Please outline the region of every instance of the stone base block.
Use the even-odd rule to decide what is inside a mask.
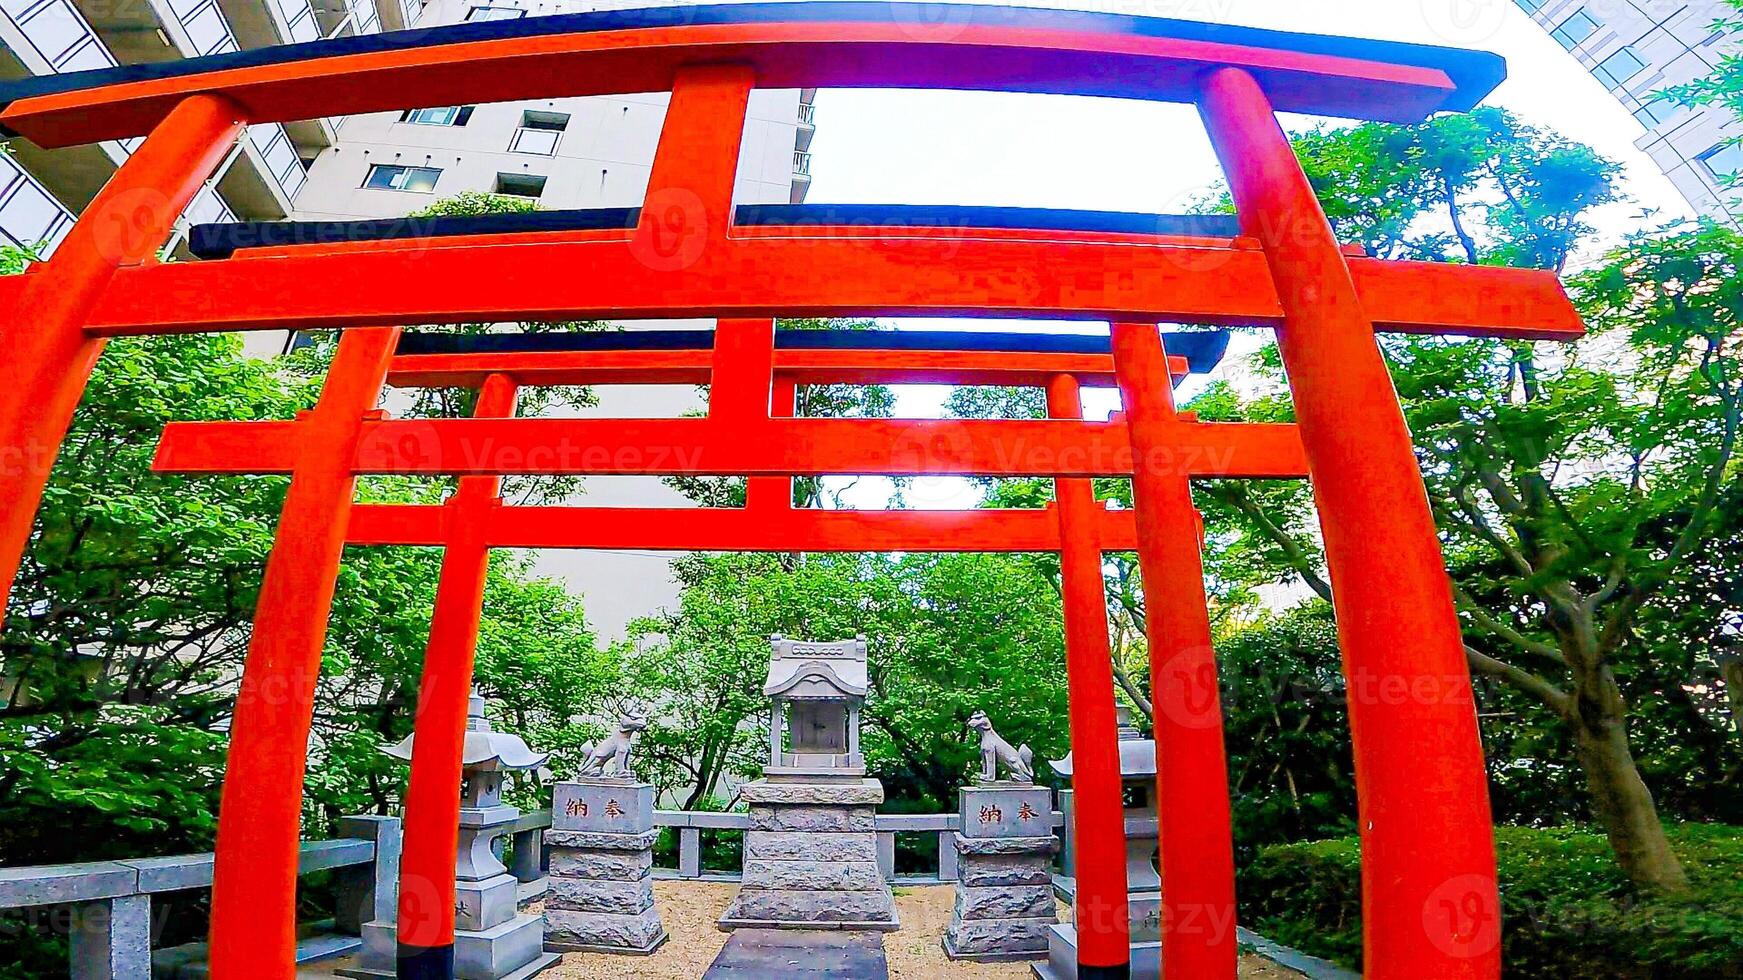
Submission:
[[[550,849],[549,875],[569,878],[616,881],[635,881],[650,876],[653,865],[652,851],[647,850],[635,851],[595,850],[561,847]]]
[[[942,942],[949,959],[983,962],[995,962],[1044,958],[1048,951],[1048,931],[1055,923],[1055,918],[1050,915],[1045,917],[971,921],[953,921],[948,927]]]
[[[876,833],[875,812],[872,806],[776,805],[759,805],[751,807],[749,814],[749,830],[756,831],[802,832],[809,833]]]
[[[832,783],[791,783],[760,780],[745,784],[740,790],[741,797],[753,807],[760,805],[870,806],[876,806],[884,801],[884,792],[880,782],[874,779],[860,779],[852,782]]]
[[[879,891],[887,886],[882,872],[875,860],[850,862],[786,860],[745,859],[743,870],[743,886],[750,888],[793,891],[803,890],[824,891]]]
[[[660,830],[656,828],[643,833],[633,834],[604,833],[584,831],[567,831],[549,830],[544,833],[544,846],[553,848],[560,847],[590,850],[635,851],[651,849],[658,840]]]
[[[648,955],[667,942],[668,936],[655,908],[650,907],[636,914],[620,914],[552,909],[546,911],[545,949],[563,951],[611,952],[632,955]]]
[[[958,856],[958,879],[963,886],[973,888],[1050,885],[1052,876],[1047,857],[1043,855],[985,855],[972,854]]]
[[[960,921],[1055,917],[1056,905],[1049,885],[1032,885],[1001,887],[969,887],[958,885],[953,919]]]
[[[744,840],[744,860],[843,862],[875,862],[877,858],[877,840],[874,834],[821,834],[804,832],[751,830],[746,832]]]
[[[544,922],[540,916],[522,915],[491,929],[480,931],[456,930],[454,950],[454,974],[457,980],[504,980],[512,975],[531,976],[520,971],[534,964],[544,956]]]
[[[1075,928],[1069,924],[1059,924],[1049,928],[1047,959],[1032,966],[1033,974],[1040,980],[1077,980],[1077,949]],[[1131,980],[1161,980],[1161,943],[1139,943],[1131,948]]]
[[[512,920],[517,912],[517,896],[518,882],[512,875],[502,874],[480,882],[456,882],[456,930],[485,931]]]
[[[552,910],[605,913],[623,915],[638,915],[654,905],[654,897],[651,876],[632,881],[617,881],[566,877],[554,874],[549,879],[544,908]]]
[[[741,889],[718,923],[722,929],[751,928],[847,928],[893,931],[897,926],[893,897],[887,887],[876,891],[805,890],[774,890],[745,887]]]

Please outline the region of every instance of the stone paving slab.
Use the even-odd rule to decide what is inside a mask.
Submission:
[[[778,977],[784,980],[888,980],[889,973],[883,946],[883,934],[873,932],[768,930],[746,929],[735,932],[704,975],[703,980],[767,980]]]

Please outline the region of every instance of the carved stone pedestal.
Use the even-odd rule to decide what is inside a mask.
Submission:
[[[718,924],[723,931],[741,928],[895,930],[898,926],[891,890],[878,865],[875,808],[884,798],[880,782],[864,779],[850,782],[816,783],[756,781],[743,787],[742,796],[750,804],[749,827],[745,840],[743,884]]]
[[[1051,857],[1058,842],[1052,835],[1050,792],[1046,788],[1025,784],[989,784],[964,788],[960,793],[961,831],[956,837],[958,868],[955,908],[942,942],[946,953],[952,960],[1001,961],[1044,958],[1048,952],[1048,929],[1058,921],[1051,883]]]
[[[545,909],[547,950],[648,955],[660,947],[668,937],[654,904],[652,884],[652,849],[659,833],[653,822],[654,786],[613,778],[584,778],[555,785],[551,827],[544,839],[550,858]]]

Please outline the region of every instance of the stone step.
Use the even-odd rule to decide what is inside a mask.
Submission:
[[[774,977],[789,980],[886,980],[889,975],[881,933],[842,931],[803,931],[746,929],[735,932],[704,975],[703,980],[767,980]]]

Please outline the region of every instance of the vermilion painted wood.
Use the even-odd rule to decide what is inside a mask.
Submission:
[[[716,342],[710,374],[707,418],[716,424],[736,428],[738,424],[763,422],[771,418],[774,371],[774,322],[769,319],[753,320],[721,320],[715,331]]]
[[[678,70],[639,218],[631,240],[631,254],[646,267],[670,273],[689,270],[714,241],[724,241],[733,215],[733,192],[748,103],[756,78],[751,68],[740,64],[691,65]]]
[[[368,421],[353,465],[358,473],[815,476],[838,475],[1130,476],[1135,461],[1123,424],[1060,420],[993,420],[777,419],[724,429],[705,418],[655,419],[537,419]],[[1168,450],[1144,461],[1151,467],[1195,477],[1290,478],[1305,467],[1294,425],[1179,421],[1165,427]],[[296,422],[186,422],[167,425],[152,467],[158,472],[283,473],[293,465],[301,436]]]
[[[168,237],[174,223],[240,131],[242,123],[235,106],[213,95],[191,97],[170,113],[115,174],[81,215],[50,261],[21,276],[6,277],[12,291],[0,305],[8,313],[0,322],[0,385],[6,393],[0,400],[0,535],[0,603],[7,599],[28,543],[40,499],[87,382],[105,343],[83,330],[107,283],[121,267],[151,262]]]
[[[1163,976],[1234,980],[1237,968],[1235,882],[1229,788],[1218,675],[1205,590],[1200,540],[1202,526],[1187,479],[1137,466],[1132,479],[1150,661],[1163,879],[1162,948]],[[1161,447],[1177,417],[1170,387],[1153,382],[1167,357],[1154,325],[1125,323],[1112,325],[1114,359],[1119,368],[1126,425],[1138,454]]]
[[[500,505],[500,477],[464,477],[446,504],[438,509],[445,547],[419,689],[410,776],[404,806],[406,820],[398,899],[397,935],[400,959],[446,960],[451,975],[455,924],[455,881],[463,759],[476,649],[484,601],[489,548],[485,541],[483,517]],[[474,417],[503,418],[514,416],[518,388],[507,378],[498,374],[485,380],[474,409]],[[401,976],[414,975],[402,967]]]
[[[923,23],[816,23],[724,24],[531,36],[336,56],[154,79],[21,99],[0,112],[0,123],[48,148],[142,135],[188,94],[219,93],[242,105],[253,122],[283,121],[405,108],[406,92],[429,104],[466,104],[669,90],[682,67],[708,63],[743,63],[769,88],[842,87],[964,89],[1114,96],[1166,101],[1191,101],[1197,76],[1216,65],[1244,65],[1264,79],[1278,106],[1295,111],[1412,122],[1448,105],[1457,89],[1442,69],[1175,38],[957,23],[938,30]]]
[[[295,915],[302,788],[318,673],[356,479],[346,460],[354,456],[363,418],[375,405],[399,332],[396,327],[349,331],[342,339],[318,405],[300,421],[297,454],[272,551],[268,557],[232,726],[219,812],[211,916],[210,969],[213,980],[292,980],[295,974]]]
[[[1090,479],[1061,479],[1054,481],[1059,539],[1074,792],[1073,827],[1077,891],[1073,919],[1077,934],[1079,967],[1111,968],[1118,977],[1129,971],[1130,951],[1127,892],[1124,801],[1103,565],[1103,544],[1097,537],[1099,511]],[[1070,376],[1056,376],[1047,388],[1048,415],[1054,419],[1082,419],[1079,387]]]
[[[778,491],[741,509],[506,506],[485,510],[473,516],[489,548],[618,549],[719,552],[873,552],[954,553],[1059,552],[1058,521],[1045,510],[984,509],[964,511],[866,511],[781,508]],[[439,546],[448,540],[448,524],[441,506],[358,504],[353,511],[347,539],[351,544]],[[1097,535],[1105,551],[1135,551],[1136,539],[1132,512],[1098,510]],[[752,491],[759,481],[786,482],[785,476],[752,478]]]
[[[689,266],[656,268],[624,233],[461,237],[428,243],[404,241],[301,247],[291,255],[242,253],[223,261],[176,263],[118,273],[87,321],[88,331],[101,335],[236,330],[340,328],[361,324],[739,316],[1000,316],[1279,326],[1283,311],[1261,252],[1243,249],[1053,241],[1048,233],[908,229],[908,237],[879,242],[832,236],[828,228],[804,227],[787,238],[733,239],[709,245]],[[1581,336],[1584,328],[1556,275],[1537,270],[1353,259],[1349,266],[1377,330],[1562,340]],[[0,304],[16,299],[15,285],[0,279]]]
[[[966,385],[1044,387],[1048,378],[1060,373],[1073,375],[1085,387],[1115,387],[1111,355],[1078,354],[934,351],[866,351],[785,349],[774,352],[776,379],[799,385]],[[620,384],[709,384],[713,354],[705,348],[692,351],[584,351],[545,353],[486,353],[401,355],[395,357],[387,382],[395,387],[477,387],[491,374],[506,374],[525,386]],[[1170,357],[1169,370],[1177,380],[1189,371],[1185,358]]]
[[[1239,70],[1220,70],[1208,78],[1200,108],[1245,223],[1285,230],[1267,243],[1267,254],[1288,318],[1278,338],[1309,462],[1323,530],[1347,680],[1363,848],[1363,917],[1366,975],[1375,980],[1433,980],[1499,977],[1499,909],[1494,847],[1483,757],[1460,628],[1413,444],[1365,308],[1314,193],[1257,81]]]
[[[757,510],[764,523],[771,518],[789,515],[794,511],[794,484],[791,476],[748,477],[746,488],[746,509]],[[774,375],[770,400],[770,416],[777,418],[790,418],[795,416],[797,408],[797,386],[792,379]],[[823,550],[801,546],[790,550],[801,551]]]

